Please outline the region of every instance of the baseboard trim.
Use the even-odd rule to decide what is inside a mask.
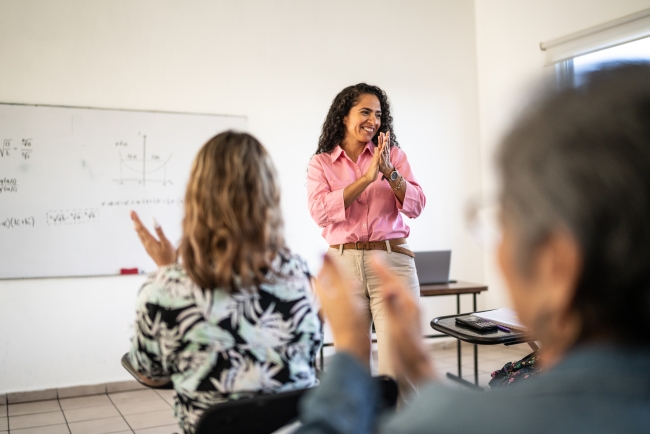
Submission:
[[[0,394],[0,405],[13,404],[28,402],[56,399],[61,399],[120,392],[147,388],[134,380],[126,381],[112,382],[93,385],[86,385],[69,387],[34,391],[6,393],[7,394]]]

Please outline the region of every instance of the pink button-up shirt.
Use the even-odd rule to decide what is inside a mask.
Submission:
[[[359,156],[355,164],[338,145],[329,153],[316,154],[309,162],[307,178],[309,212],[313,219],[323,230],[322,235],[330,245],[362,241],[376,241],[408,237],[410,231],[399,211],[412,219],[418,217],[425,206],[426,199],[421,187],[416,181],[404,152],[398,147],[391,147],[391,162],[404,179],[406,190],[403,204],[399,202],[388,182],[382,179],[381,173],[347,209],[344,206],[343,189],[365,174],[376,149],[373,143],[369,142]]]

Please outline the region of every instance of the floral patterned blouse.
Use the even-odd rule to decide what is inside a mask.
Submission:
[[[216,403],[263,393],[281,392],[315,386],[317,382],[315,372],[315,359],[322,342],[322,325],[314,304],[306,263],[298,256],[283,254],[276,257],[272,267],[280,275],[271,283],[261,284],[252,291],[241,291],[234,294],[222,289],[204,291],[195,284],[179,264],[163,267],[151,274],[139,292],[134,336],[129,358],[137,371],[152,379],[171,378],[176,393],[174,411],[185,433],[193,433],[197,423],[204,410]]]

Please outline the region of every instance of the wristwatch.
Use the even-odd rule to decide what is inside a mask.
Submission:
[[[397,180],[400,175],[396,169],[395,169],[390,173],[388,178],[383,178],[388,180],[391,182]]]

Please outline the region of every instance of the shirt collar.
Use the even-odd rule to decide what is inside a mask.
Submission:
[[[339,158],[342,153],[343,155],[343,151],[340,145],[337,145],[332,151],[330,154],[331,160],[333,162]],[[366,144],[361,154],[362,154],[368,150],[372,156],[373,154],[374,156],[375,148],[374,143],[371,141]]]

